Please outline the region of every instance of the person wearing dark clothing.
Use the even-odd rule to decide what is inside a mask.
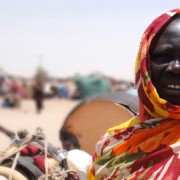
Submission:
[[[36,81],[33,86],[33,99],[34,99],[37,112],[38,113],[40,113],[42,111],[43,107],[44,96],[43,87],[43,83],[40,81]]]

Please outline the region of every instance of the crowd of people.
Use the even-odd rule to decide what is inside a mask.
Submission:
[[[30,99],[30,98],[34,99],[36,103],[37,109],[42,109],[42,104],[44,98],[49,98],[56,97],[66,99],[78,99],[85,98],[88,96],[93,95],[97,93],[109,91],[119,91],[127,89],[131,87],[131,83],[127,81],[121,80],[120,81],[110,78],[91,76],[81,76],[78,78],[74,78],[62,80],[55,79],[53,80],[26,79],[9,76],[5,76],[0,78],[0,95],[3,99],[2,107],[9,107],[13,108],[15,107],[19,107],[21,103],[21,100],[26,99]],[[36,110],[39,111],[41,110]]]

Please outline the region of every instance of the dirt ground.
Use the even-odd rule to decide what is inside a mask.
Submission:
[[[49,99],[44,101],[44,107],[43,111],[39,114],[36,113],[34,102],[31,100],[22,100],[20,108],[16,109],[4,108],[0,107],[0,125],[1,125],[15,132],[19,130],[24,130],[24,129],[28,130],[30,134],[34,133],[36,130],[36,128],[41,127],[48,141],[52,144],[57,147],[61,147],[61,145],[58,135],[59,137],[59,131],[66,117],[74,107],[80,102],[76,101],[67,100],[55,99]],[[0,132],[0,150],[5,148],[9,145],[10,141],[10,140],[7,136]]]

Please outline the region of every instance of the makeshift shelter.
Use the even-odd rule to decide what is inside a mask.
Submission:
[[[99,93],[107,92],[111,90],[111,87],[109,79],[102,77],[95,77],[93,76],[85,77],[82,76],[80,77],[75,78],[75,83],[77,87],[77,91],[79,92],[81,98],[88,98]]]

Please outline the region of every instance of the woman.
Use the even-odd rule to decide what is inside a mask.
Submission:
[[[115,179],[119,180],[124,179],[161,179],[159,180],[165,179],[176,180],[180,175],[180,161],[179,157],[180,151],[180,9],[175,9],[163,14],[153,21],[143,34],[136,62],[136,75],[135,80],[138,92],[139,100],[139,114],[135,117],[125,123],[108,130],[98,143],[93,158],[93,164],[90,169],[88,179],[104,179]]]

